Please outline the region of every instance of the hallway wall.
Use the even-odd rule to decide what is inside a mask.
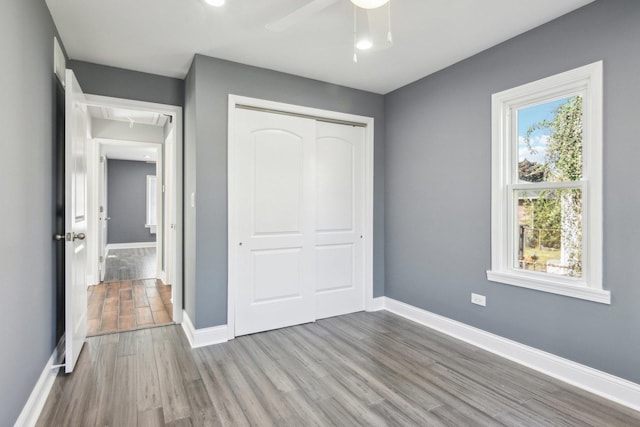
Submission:
[[[0,17],[0,49],[3,65],[0,77],[0,126],[2,133],[0,140],[0,192],[3,204],[0,215],[4,227],[0,241],[0,339],[5,350],[0,353],[0,426],[12,426],[26,402],[55,346],[55,309],[53,196],[54,192],[53,159],[54,112],[53,40],[56,30],[44,1],[32,0],[4,0]]]
[[[109,159],[107,163],[107,214],[110,218],[107,230],[107,244],[119,243],[155,242],[157,234],[150,234],[150,229],[145,227],[146,217],[146,195],[147,175],[156,175],[156,164],[151,164],[147,162]]]

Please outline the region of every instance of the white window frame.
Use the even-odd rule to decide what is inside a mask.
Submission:
[[[157,220],[157,179],[156,175],[146,175],[146,220],[145,227],[150,229],[150,234],[156,234]],[[154,212],[156,215],[156,221],[153,221],[152,216]]]
[[[597,62],[492,95],[492,171],[491,270],[487,271],[487,280],[601,303],[610,304],[610,292],[603,289],[602,216],[603,62]],[[583,177],[581,181],[572,183],[543,183],[525,186],[530,189],[540,188],[581,188],[583,200],[583,269],[581,278],[559,276],[547,273],[529,271],[515,268],[513,263],[515,246],[514,242],[515,216],[513,204],[513,191],[520,188],[517,175],[518,149],[516,111],[521,108],[576,95],[583,96]]]

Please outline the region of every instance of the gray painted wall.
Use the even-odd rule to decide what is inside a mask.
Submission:
[[[156,234],[151,234],[149,229],[145,228],[146,216],[146,195],[147,175],[156,175],[156,165],[139,161],[119,160],[109,159],[107,165],[107,213],[110,218],[107,231],[107,241],[109,243],[156,242]]]
[[[390,297],[616,375],[640,384],[640,271],[637,246],[640,239],[640,203],[637,161],[640,157],[637,124],[640,113],[640,2],[633,0],[599,1],[394,92],[386,96],[386,164],[385,296]],[[604,285],[612,294],[612,305],[605,305],[486,281],[485,271],[490,268],[490,199],[491,181],[490,98],[493,93],[596,61],[604,60]],[[487,295],[487,308],[470,305],[470,292]]]
[[[375,117],[374,246],[374,296],[383,295],[384,281],[383,260],[384,256],[384,98],[379,95],[291,75],[197,55],[187,78],[187,98],[193,106],[186,109],[186,121],[194,128],[186,133],[186,148],[185,168],[187,172],[185,190],[186,199],[197,185],[197,217],[194,211],[185,213],[186,229],[185,242],[188,252],[187,265],[195,260],[194,276],[187,275],[185,283],[186,310],[198,329],[227,323],[227,106],[229,94],[240,95],[330,110]]]
[[[0,128],[2,132],[0,139],[0,192],[3,204],[0,214],[0,219],[5,226],[0,239],[0,337],[5,351],[0,352],[0,426],[10,426],[14,424],[55,346],[55,304],[53,262],[54,257],[53,228],[53,108],[54,79],[52,74],[54,25],[44,1],[11,0],[3,2],[0,18],[0,50],[4,67],[0,73]]]
[[[196,299],[195,280],[196,268],[195,262],[196,230],[196,210],[191,204],[191,194],[196,192],[196,175],[195,171],[196,157],[196,89],[195,85],[196,79],[196,67],[192,64],[190,71],[185,80],[184,132],[184,139],[183,143],[184,149],[183,189],[184,193],[183,218],[183,305],[192,322],[195,322]]]
[[[90,94],[152,102],[171,105],[183,106],[184,101],[184,80],[162,76],[80,61],[69,61],[68,67],[73,69],[84,92]]]

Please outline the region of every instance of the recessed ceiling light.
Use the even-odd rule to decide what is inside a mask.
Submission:
[[[212,6],[219,7],[223,6],[225,4],[225,0],[204,0],[206,3]]]
[[[358,7],[365,9],[372,9],[377,8],[387,3],[390,0],[352,0],[350,1]]]

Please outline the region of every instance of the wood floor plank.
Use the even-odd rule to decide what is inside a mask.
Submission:
[[[90,387],[81,391],[87,396],[88,402],[86,410],[82,415],[82,421],[81,425],[112,425],[112,414],[110,406],[106,403],[110,401],[115,379],[115,367],[118,349],[119,335],[105,335],[89,340],[93,341],[84,345],[92,350],[88,355],[93,356],[91,365],[93,378],[94,387]],[[74,372],[71,376],[75,377],[78,372]]]
[[[195,354],[196,363],[201,374],[203,383],[223,425],[235,425],[243,427],[250,425],[248,420],[219,364],[230,361],[225,357],[209,357],[213,353],[219,355],[213,348],[198,349]]]
[[[184,386],[180,363],[176,354],[176,350],[172,345],[171,340],[161,339],[157,341],[154,339],[153,345],[159,381],[160,393],[166,423],[184,418],[189,417],[190,413],[190,408],[189,403],[186,398],[186,392]],[[153,328],[154,333],[162,328]],[[159,331],[158,334],[167,331]]]
[[[143,411],[139,411],[137,417],[137,427],[161,427],[165,426],[164,415],[161,406],[156,408],[148,409]]]
[[[116,357],[114,384],[109,401],[111,404],[111,410],[113,417],[113,425],[123,427],[136,427],[138,423],[137,418],[138,411],[135,398],[137,378],[136,374],[137,362],[135,355],[128,355]]]
[[[275,426],[274,420],[272,419],[260,400],[256,395],[252,387],[246,380],[241,371],[242,369],[232,359],[221,365],[221,369],[227,379],[232,390],[245,415],[252,425],[267,426]]]
[[[260,365],[265,373],[280,392],[285,392],[298,388],[295,382],[287,372],[273,359],[268,356],[258,344],[257,338],[256,340],[243,340],[240,343],[256,363]]]
[[[162,403],[160,391],[158,372],[156,363],[152,336],[150,330],[147,329],[128,334],[136,337],[137,341],[136,353],[137,363],[136,378],[137,376],[136,387],[136,396],[137,408],[140,413],[161,407]]]
[[[191,420],[195,426],[209,426],[211,427],[222,426],[222,423],[212,402],[202,379],[197,380],[187,381],[185,388],[190,406],[191,410]]]
[[[278,425],[282,425],[291,420],[295,419],[295,413],[282,398],[281,393],[274,385],[259,366],[253,362],[248,353],[244,351],[241,342],[246,340],[246,337],[241,337],[236,339],[234,343],[230,343],[229,347],[231,352],[232,357],[242,369],[245,378],[266,410]]]
[[[331,421],[325,414],[315,401],[311,399],[301,390],[293,390],[282,394],[284,399],[296,414],[298,419],[303,421],[305,426],[326,426],[331,425]]]

